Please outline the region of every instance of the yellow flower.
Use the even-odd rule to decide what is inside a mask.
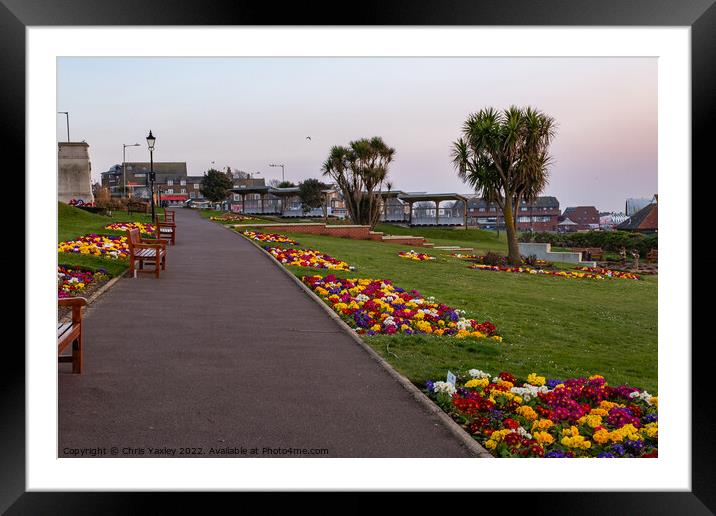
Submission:
[[[531,421],[536,420],[538,416],[536,412],[532,408],[528,406],[520,406],[514,411],[526,419]]]
[[[551,444],[554,442],[554,438],[552,435],[545,431],[538,431],[534,433],[533,432],[533,437],[540,443],[547,444]]]
[[[489,380],[486,378],[482,378],[476,379],[478,378],[470,380],[466,384],[465,382],[465,387],[470,388],[478,387],[483,388],[485,387],[489,384]]]
[[[537,386],[541,386],[545,384],[547,379],[543,376],[539,376],[535,373],[532,373],[528,375],[527,380],[528,383]]]
[[[497,444],[494,440],[490,439],[485,442],[485,447],[490,450],[494,450],[496,448]]]

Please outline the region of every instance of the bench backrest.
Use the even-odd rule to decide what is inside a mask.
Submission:
[[[164,221],[167,222],[175,222],[175,213],[174,211],[165,209],[164,214]]]
[[[139,229],[135,228],[127,230],[127,240],[130,253],[133,253],[134,245],[141,243],[141,239]]]

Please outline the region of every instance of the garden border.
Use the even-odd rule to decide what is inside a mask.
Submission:
[[[87,300],[87,304],[85,308],[83,316],[85,316],[91,308],[91,304],[108,290],[115,285],[116,282],[127,275],[128,269],[122,273],[112,278],[103,285],[92,294]],[[58,320],[58,323],[68,322],[71,318],[71,314],[69,314],[64,317]]]
[[[377,362],[404,388],[410,393],[412,397],[426,409],[440,420],[454,436],[460,440],[464,446],[478,458],[496,458],[473,438],[443,410],[434,403],[409,380],[397,371],[382,357],[360,338],[350,326],[344,321],[318,296],[305,285],[297,276],[293,274],[273,256],[264,249],[257,243],[230,227],[223,226],[228,230],[255,246],[261,253],[267,257],[285,274],[295,283],[325,311],[371,358]]]

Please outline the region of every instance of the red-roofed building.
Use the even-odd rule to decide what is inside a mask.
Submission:
[[[635,213],[622,223],[617,226],[616,229],[620,230],[644,233],[654,233],[658,232],[658,195],[655,195],[650,204]]]

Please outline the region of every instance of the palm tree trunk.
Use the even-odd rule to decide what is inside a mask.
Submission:
[[[503,210],[503,214],[505,225],[508,248],[508,260],[511,265],[517,266],[521,264],[521,257],[518,243],[516,226],[512,206],[512,199],[506,196]]]

